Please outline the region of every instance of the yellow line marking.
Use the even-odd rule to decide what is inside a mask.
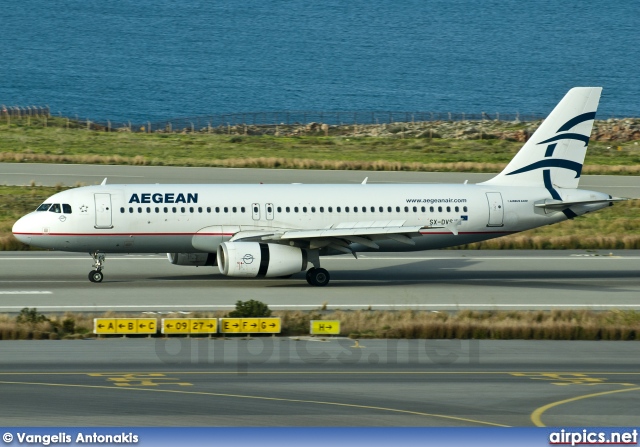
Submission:
[[[541,418],[543,413],[552,408],[565,404],[585,399],[607,395],[632,391],[640,391],[640,386],[635,388],[628,388],[583,395],[551,403],[538,408],[532,412],[530,418],[534,425],[541,427],[546,427],[546,425],[542,422]]]
[[[0,384],[48,386],[53,387],[61,387],[82,388],[137,391],[180,394],[221,397],[270,401],[313,404],[363,409],[405,414],[452,420],[469,423],[499,427],[509,427],[507,425],[452,416],[426,413],[408,410],[371,406],[335,402],[280,398],[259,396],[242,395],[219,393],[155,389],[143,388],[134,388],[130,387],[124,388],[106,386],[88,385],[47,383],[21,382],[0,381]]]
[[[232,370],[228,371],[139,371],[135,372],[129,371],[120,371],[98,372],[94,371],[82,372],[0,372],[0,376],[28,375],[39,376],[91,375],[98,374],[155,374],[222,375],[236,375],[240,374],[245,375],[509,375],[532,374],[541,375],[548,374],[573,375],[577,374],[592,375],[628,375],[633,376],[640,375],[640,372],[578,372],[574,371],[566,372],[526,372],[522,371],[512,372],[506,371],[502,372],[490,371],[440,371],[436,372],[414,371],[398,371],[394,372],[390,371],[285,371],[250,371],[243,372]],[[248,364],[248,368],[251,369],[252,364]]]

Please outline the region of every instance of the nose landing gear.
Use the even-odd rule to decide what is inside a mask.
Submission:
[[[104,268],[105,258],[106,257],[104,253],[93,252],[91,255],[94,260],[94,265],[93,263],[94,270],[89,272],[88,279],[92,282],[98,283],[102,282],[104,276],[101,270]]]

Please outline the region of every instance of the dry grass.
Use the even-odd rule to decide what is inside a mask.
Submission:
[[[370,161],[362,160],[331,160],[279,157],[247,157],[245,158],[181,158],[181,165],[186,166],[220,167],[231,168],[294,169],[339,170],[394,171],[435,172],[456,172],[497,173],[504,169],[507,163],[471,162],[397,162],[385,160]],[[131,157],[118,155],[62,155],[35,153],[27,154],[23,153],[4,152],[0,154],[0,162],[19,162],[86,164],[151,166],[161,166],[168,163],[158,158],[151,158],[140,155]],[[585,165],[583,171],[584,175],[640,175],[640,165]]]

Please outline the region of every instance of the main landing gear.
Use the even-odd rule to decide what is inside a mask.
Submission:
[[[307,271],[306,275],[306,279],[309,284],[315,286],[325,286],[329,283],[330,279],[330,274],[326,269],[322,268],[317,268],[313,267]]]
[[[99,283],[103,281],[103,276],[102,269],[104,268],[105,258],[105,254],[103,253],[94,252],[90,254],[94,260],[94,265],[93,263],[94,270],[89,272],[88,279],[92,282]]]

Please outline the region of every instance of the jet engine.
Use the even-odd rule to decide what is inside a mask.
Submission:
[[[167,253],[167,257],[170,263],[175,265],[188,266],[216,266],[216,256],[212,253]]]
[[[290,275],[307,269],[307,256],[305,251],[299,248],[284,245],[252,242],[225,242],[220,245],[217,252],[217,263],[221,273],[228,276],[237,277],[276,277]]]

